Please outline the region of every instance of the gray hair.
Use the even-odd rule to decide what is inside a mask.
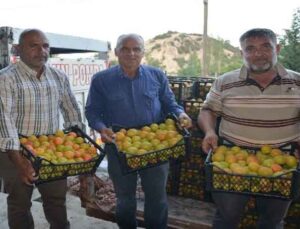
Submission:
[[[116,46],[115,50],[118,51],[123,47],[124,42],[128,39],[132,39],[136,40],[139,44],[140,47],[143,52],[144,50],[144,39],[142,38],[143,37],[137,34],[131,33],[129,34],[125,34],[121,35],[118,37]]]
[[[30,28],[28,29],[23,30],[19,37],[18,43],[21,44],[24,42],[24,38],[29,34],[34,33],[41,34],[46,37],[45,33],[38,29]]]
[[[250,30],[249,30],[243,34],[241,36],[239,40],[240,44],[241,43],[245,40],[252,37],[266,37],[270,39],[275,45],[277,42],[276,34],[272,31],[272,30],[264,28],[255,28]]]

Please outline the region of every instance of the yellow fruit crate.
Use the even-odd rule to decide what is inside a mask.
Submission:
[[[168,147],[161,149],[154,150],[147,152],[142,153],[144,154],[137,154],[129,153],[121,149],[121,151],[116,145],[116,151],[122,167],[123,173],[129,173],[148,168],[160,165],[167,162],[172,159],[177,159],[185,155],[188,148],[189,140],[188,142],[189,137],[189,133],[186,129],[181,127],[177,118],[175,115],[169,115],[166,119],[171,119],[175,121],[176,128],[179,134],[183,137],[177,142],[170,147]],[[143,127],[139,127],[136,129],[140,129]],[[125,130],[131,129],[130,127]]]
[[[80,158],[66,160],[66,159],[59,161],[55,160],[49,156],[44,156],[38,155],[38,152],[33,148],[31,144],[21,143],[22,150],[21,151],[24,156],[32,163],[33,167],[38,178],[34,183],[37,184],[48,182],[65,178],[71,176],[86,174],[93,174],[105,156],[104,150],[92,139],[84,132],[76,126],[75,126],[63,131],[63,134],[75,133],[78,138],[78,144],[82,144],[82,147],[91,147],[92,146],[95,151],[95,155],[92,157],[87,154]],[[74,155],[77,153],[73,150],[65,151],[66,155]],[[21,136],[22,140],[27,139],[27,137]],[[60,137],[58,137],[55,140],[59,141]],[[37,139],[42,138],[41,136],[38,136]],[[58,141],[56,147],[58,147],[59,143]],[[56,155],[59,157],[61,155]]]
[[[261,173],[255,174],[256,173],[251,174],[251,169],[247,172],[243,171],[232,172],[227,168],[222,166],[222,162],[220,163],[212,160],[213,156],[215,160],[219,160],[219,157],[214,156],[212,152],[209,152],[205,162],[205,167],[206,189],[213,192],[220,192],[237,193],[258,196],[270,197],[282,199],[295,199],[299,193],[300,185],[300,175],[299,162],[296,168],[286,170],[280,173],[276,173],[269,175],[265,175],[261,169]],[[287,154],[291,154],[293,151],[293,147],[285,148],[280,149]],[[258,149],[247,148],[243,147],[243,150],[248,150],[253,156]],[[267,162],[262,162],[264,168],[268,166],[268,160],[264,160]],[[230,146],[234,148],[238,146]]]

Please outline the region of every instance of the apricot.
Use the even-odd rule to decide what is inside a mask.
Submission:
[[[271,166],[271,170],[272,169],[274,173],[277,172],[281,171],[284,169],[278,164],[274,164]]]

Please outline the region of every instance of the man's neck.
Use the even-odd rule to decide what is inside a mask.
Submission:
[[[41,68],[36,70],[37,74],[36,76],[39,80],[40,79],[42,74],[43,74],[44,70],[44,67]]]
[[[274,70],[270,70],[270,71],[264,73],[254,74],[256,73],[251,73],[249,74],[249,78],[250,78],[256,81],[261,87],[265,88],[273,81],[277,74],[278,73]]]
[[[123,68],[123,70],[127,77],[131,79],[135,78],[137,74],[138,70],[139,69],[133,68]]]

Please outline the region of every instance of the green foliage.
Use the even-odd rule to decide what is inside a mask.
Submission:
[[[118,60],[114,59],[116,60],[110,60],[110,66],[118,65]]]
[[[220,75],[226,72],[231,71],[238,68],[242,66],[242,61],[239,53],[238,50],[233,48],[228,42],[223,40],[219,38],[220,39],[209,39],[208,46],[208,60],[207,60],[209,67],[209,75]],[[231,51],[234,54],[226,54],[225,50]]]
[[[163,42],[164,45],[156,44],[152,47],[150,51],[146,56],[146,60],[148,64],[165,69],[173,74],[191,76],[196,76],[201,75],[202,68],[200,58],[202,46],[203,39],[202,35],[196,34],[191,34],[171,32],[169,31],[168,33],[161,35],[155,37],[154,39],[163,39],[168,38],[172,36],[174,38],[172,40],[168,40],[168,42]],[[225,72],[233,70],[237,68],[241,67],[242,63],[242,58],[241,60],[239,49],[233,46],[227,41],[220,39],[208,38],[208,58],[207,62],[209,67],[209,75],[219,75]],[[172,47],[177,49],[177,53],[174,53],[173,60],[177,62],[179,69],[176,73],[173,69],[168,69],[162,64],[165,59],[165,54],[162,55],[162,58],[158,59],[154,59],[151,55],[152,52],[155,51],[166,53],[163,49],[167,47]],[[173,35],[176,33],[175,37]]]
[[[285,67],[295,71],[300,72],[300,8],[298,8],[294,14],[291,28],[285,31],[286,34],[280,39],[280,43],[282,48],[279,57],[280,62],[285,66]]]
[[[231,70],[237,69],[241,67],[243,63],[242,64],[242,60],[239,56],[235,56],[231,58],[225,57],[225,59],[221,67],[221,71],[218,74],[220,75],[226,72],[233,71]]]
[[[198,42],[196,42],[190,39],[183,39],[181,42],[181,46],[178,47],[177,50],[179,54],[187,54],[193,52],[197,50],[200,50],[200,43]]]
[[[150,49],[152,50],[156,50],[160,51],[161,49],[161,44],[156,44]]]
[[[175,62],[176,61],[180,68],[183,68],[186,62],[184,58],[182,57],[178,58],[174,58]]]
[[[186,38],[186,34],[184,33],[180,33],[179,36],[180,39],[183,40]]]
[[[170,41],[169,43],[171,46],[175,46],[175,42],[174,41]]]
[[[177,32],[169,31],[168,32],[160,35],[155,36],[153,39],[153,40],[157,40],[164,39],[168,38],[172,36],[172,34],[176,33]]]
[[[158,60],[153,58],[149,55],[147,55],[145,56],[147,63],[148,64],[155,67],[163,69],[164,68],[166,67],[160,63],[162,62]]]
[[[199,76],[201,73],[201,64],[199,59],[196,53],[197,52],[193,52],[190,56],[189,58],[183,66],[178,72],[178,75],[189,76]]]

